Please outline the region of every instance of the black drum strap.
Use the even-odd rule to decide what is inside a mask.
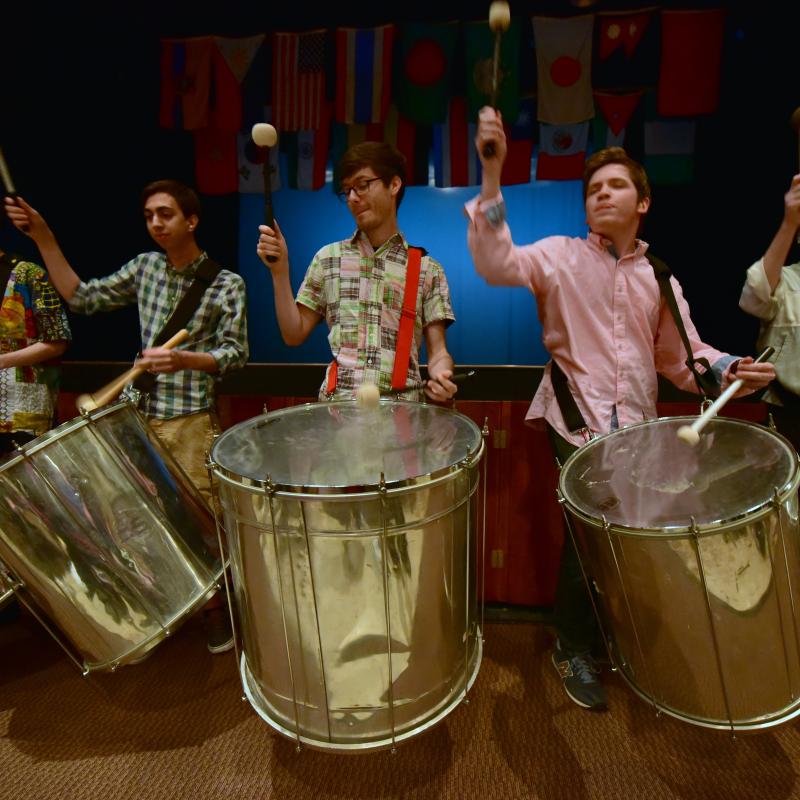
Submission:
[[[180,330],[185,327],[198,308],[203,295],[213,282],[222,268],[219,264],[206,257],[198,266],[193,281],[159,334],[153,341],[152,347],[160,347]],[[143,394],[150,393],[157,377],[154,373],[146,372],[140,375],[133,384],[134,388]]]

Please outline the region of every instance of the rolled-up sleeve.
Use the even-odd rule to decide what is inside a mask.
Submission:
[[[249,357],[249,348],[247,332],[246,291],[244,282],[240,276],[228,272],[227,279],[221,288],[218,298],[219,315],[212,347],[208,352],[217,363],[220,376],[233,369],[244,367]]]
[[[773,293],[764,269],[763,258],[751,265],[748,270],[739,303],[740,308],[749,314],[763,320],[771,320],[775,318],[780,306],[782,294],[785,290],[785,283],[781,277]]]

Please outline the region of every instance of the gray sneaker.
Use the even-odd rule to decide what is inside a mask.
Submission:
[[[592,710],[605,710],[607,706],[607,699],[605,690],[598,677],[600,669],[592,656],[588,653],[572,653],[562,649],[558,640],[552,654],[552,662],[562,679],[565,691],[572,701],[584,708]]]

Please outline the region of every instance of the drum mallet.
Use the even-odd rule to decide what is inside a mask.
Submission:
[[[81,413],[88,413],[111,402],[120,394],[127,384],[133,381],[140,375],[146,371],[146,367],[135,365],[117,378],[110,382],[93,394],[81,394],[76,401],[76,406]],[[164,349],[172,349],[186,340],[189,336],[189,332],[185,329],[181,329],[177,333],[161,346]]]
[[[503,0],[496,0],[490,4],[489,15],[489,28],[495,34],[490,99],[490,106],[496,109],[499,78],[499,68],[502,34],[510,27],[510,11],[509,4]],[[495,156],[496,148],[494,142],[487,142],[482,149],[483,158],[491,158]]]
[[[694,446],[698,443],[700,438],[699,434],[708,423],[743,385],[743,379],[737,379],[690,425],[681,426],[677,432],[677,437],[687,445]],[[761,363],[766,361],[775,353],[774,348],[768,347],[756,358],[755,363]]]
[[[257,146],[265,148],[266,152],[263,167],[264,193],[265,203],[265,224],[274,230],[274,219],[271,194],[270,150],[277,142],[277,130],[269,123],[257,123],[252,127],[251,136],[253,141]],[[267,261],[273,263],[277,260],[275,256],[267,256]]]
[[[356,390],[356,399],[359,406],[366,408],[376,408],[381,397],[379,389],[376,385],[369,383],[365,383]],[[427,384],[427,380],[410,383],[399,389],[394,389],[387,393],[389,396],[399,393],[423,389]],[[458,372],[453,374],[450,379],[454,383],[458,384],[475,374],[475,370],[470,370],[466,372]]]
[[[16,201],[17,193],[16,189],[11,177],[7,164],[3,155],[2,149],[0,149],[0,178],[4,186],[6,195],[10,197]],[[27,225],[23,225],[22,230],[27,231],[28,229]]]

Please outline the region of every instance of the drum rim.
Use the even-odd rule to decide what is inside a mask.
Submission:
[[[775,497],[771,497],[753,508],[736,515],[696,524],[691,519],[682,525],[666,525],[657,527],[628,525],[617,522],[607,523],[603,516],[591,516],[584,510],[578,508],[565,492],[564,482],[568,466],[575,460],[577,455],[601,441],[618,434],[622,431],[669,421],[693,422],[697,416],[668,416],[642,421],[596,437],[580,447],[571,455],[560,469],[557,490],[560,503],[582,520],[609,531],[633,536],[675,538],[674,534],[681,534],[685,537],[696,533],[703,534],[718,533],[730,527],[738,527],[746,520],[752,522],[769,513],[775,501]],[[777,431],[750,421],[722,416],[721,420],[767,432],[781,440],[789,452],[794,454],[792,473],[787,481],[777,489],[777,501],[782,504],[789,497],[796,492],[800,483],[800,458],[789,440]]]
[[[238,487],[253,491],[262,492],[268,489],[273,493],[297,499],[306,499],[328,497],[356,499],[389,490],[401,490],[430,485],[456,473],[465,467],[469,468],[478,465],[485,454],[485,441],[480,427],[469,417],[456,410],[413,401],[381,398],[379,402],[383,405],[426,405],[442,413],[457,414],[474,428],[477,438],[475,446],[465,454],[463,458],[437,470],[392,481],[359,484],[325,485],[311,485],[296,483],[273,482],[268,476],[263,479],[251,478],[219,463],[214,456],[222,439],[230,432],[246,425],[259,417],[268,418],[272,415],[293,413],[322,406],[333,407],[338,406],[353,407],[357,400],[346,400],[327,402],[306,403],[286,407],[247,419],[228,429],[216,438],[209,453],[209,468],[219,478]]]
[[[89,424],[93,421],[120,410],[124,407],[130,407],[133,411],[137,410],[135,405],[131,400],[124,398],[114,403],[101,407],[91,412],[81,414],[52,428],[18,448],[8,459],[0,463],[0,472],[17,464],[25,458],[34,454],[64,436]]]

